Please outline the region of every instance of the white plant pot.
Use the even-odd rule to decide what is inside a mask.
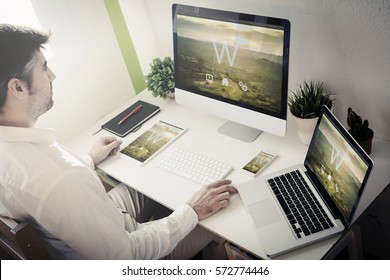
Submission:
[[[167,92],[167,97],[171,99],[175,99],[175,92],[169,92],[168,94]]]
[[[301,142],[306,145],[309,145],[314,132],[315,127],[319,117],[308,119],[299,118],[293,115],[292,115],[298,136]]]
[[[301,142],[306,145],[309,145],[311,141],[317,121],[318,121],[318,117],[305,119],[303,118],[299,118],[293,115],[292,115],[298,136]],[[330,109],[332,113],[335,113],[335,104],[333,101],[332,106],[332,108]]]

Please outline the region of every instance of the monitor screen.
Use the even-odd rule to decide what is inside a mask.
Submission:
[[[236,107],[251,111],[252,115],[258,113],[286,121],[287,111],[288,77],[288,67],[290,24],[288,20],[246,14],[180,5],[173,5],[174,56],[175,70],[175,86],[179,91],[197,95]],[[243,117],[237,119],[233,116],[222,115],[227,118],[252,127],[255,127]],[[256,129],[263,129],[263,124],[258,124]],[[244,112],[235,110],[235,115]],[[202,102],[208,102],[204,98]]]

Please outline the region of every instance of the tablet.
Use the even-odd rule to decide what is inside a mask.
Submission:
[[[138,165],[144,165],[160,152],[183,134],[187,130],[182,126],[161,120],[155,124],[120,151],[119,155],[123,158],[129,159],[132,162]]]

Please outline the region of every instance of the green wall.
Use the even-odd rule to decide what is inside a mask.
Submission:
[[[131,36],[129,32],[123,15],[118,0],[104,0],[118,43],[123,57],[131,80],[133,84],[135,90],[137,94],[145,89],[146,85],[144,77],[136,52]]]

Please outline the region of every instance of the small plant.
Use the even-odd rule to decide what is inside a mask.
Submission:
[[[373,137],[373,131],[369,128],[369,124],[368,120],[366,120],[362,121],[362,118],[353,111],[352,108],[348,108],[348,111],[347,122],[350,128],[349,132],[353,137],[356,141],[365,141]]]
[[[323,83],[311,81],[308,84],[305,80],[302,85],[298,85],[298,88],[295,92],[291,91],[292,95],[288,99],[288,105],[290,110],[293,115],[299,118],[314,118],[318,117],[321,111],[321,107],[324,105],[328,106],[329,109],[331,109],[333,100],[330,93],[325,93],[324,90]]]
[[[175,88],[174,75],[174,68],[173,59],[168,56],[162,59],[158,58],[153,59],[152,63],[150,64],[151,70],[149,74],[145,76],[146,81],[148,90],[151,91],[154,96],[157,97],[167,98],[168,93],[174,92]]]

